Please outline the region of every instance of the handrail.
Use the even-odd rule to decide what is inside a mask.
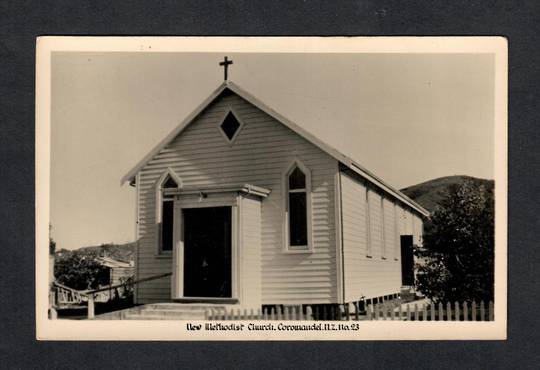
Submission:
[[[67,286],[62,284],[55,280],[53,281],[53,285],[54,285],[61,288],[74,292],[76,292],[80,294],[84,294],[84,291],[81,291]]]
[[[82,293],[87,296],[88,300],[87,313],[87,318],[92,320],[95,316],[94,299],[94,294],[99,292],[113,289],[124,286],[132,286],[144,282],[154,280],[172,275],[172,272],[168,272],[170,273],[161,274],[148,277],[144,278],[131,282],[127,282],[107,287],[85,292],[86,293]]]
[[[140,279],[132,282],[127,282],[115,285],[113,285],[103,288],[101,288],[94,290],[81,291],[81,294],[88,295],[99,292],[106,291],[120,287],[125,286],[134,285],[143,282],[154,280],[172,275],[172,271],[164,274],[156,275],[145,278]]]
[[[128,286],[133,286],[140,283],[144,282],[158,279],[173,275],[171,272],[144,278],[130,282],[126,282],[119,284],[109,286],[93,290],[88,290],[82,291],[71,288],[59,283],[55,280],[52,284],[62,289],[68,290],[74,294],[77,294],[81,296],[86,296],[88,301],[87,310],[87,315],[88,319],[92,319],[95,317],[94,296],[97,293],[107,291],[121,287]]]

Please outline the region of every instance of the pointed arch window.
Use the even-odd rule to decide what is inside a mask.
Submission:
[[[303,165],[299,162],[295,162],[286,173],[284,181],[286,210],[285,219],[285,242],[286,250],[291,251],[311,251],[311,180],[310,171]]]
[[[158,254],[163,255],[171,254],[173,249],[173,234],[174,212],[174,195],[166,191],[181,187],[181,179],[169,168],[161,177],[158,181],[156,187],[156,217]]]

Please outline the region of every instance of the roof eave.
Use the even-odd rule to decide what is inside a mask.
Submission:
[[[397,189],[389,185],[381,179],[357,163],[354,162],[346,166],[356,173],[363,177],[383,190],[391,194],[424,216],[429,218],[430,212],[421,206],[416,202]]]

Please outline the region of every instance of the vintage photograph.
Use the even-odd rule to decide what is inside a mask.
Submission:
[[[37,206],[36,280],[38,335],[42,339],[83,339],[97,327],[94,339],[144,339],[145,333],[159,339],[439,339],[464,338],[502,339],[506,334],[506,41],[500,38],[147,38],[78,38],[46,37],[38,40],[37,73],[36,174]]]

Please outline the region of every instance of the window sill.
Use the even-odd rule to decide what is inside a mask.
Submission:
[[[312,254],[314,250],[310,249],[286,249],[281,251],[285,254]]]
[[[154,254],[154,257],[158,259],[171,259],[172,257],[172,253],[165,253],[157,254],[158,253]]]

